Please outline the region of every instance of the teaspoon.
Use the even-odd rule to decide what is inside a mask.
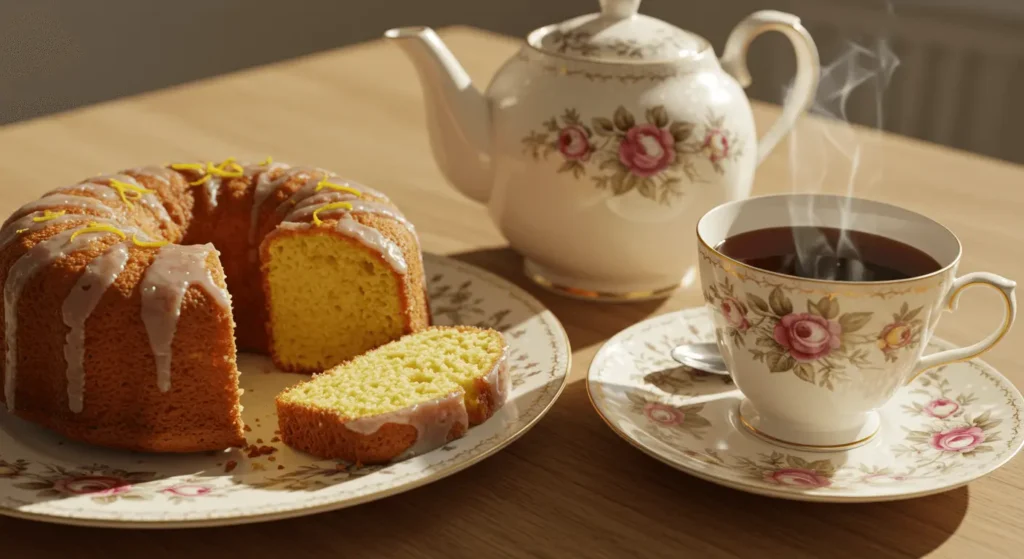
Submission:
[[[703,372],[719,375],[730,376],[716,343],[696,343],[694,344],[682,344],[672,349],[671,355],[675,360],[684,365]]]

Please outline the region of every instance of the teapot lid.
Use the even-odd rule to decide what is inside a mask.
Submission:
[[[579,16],[557,24],[547,26],[534,31],[526,38],[529,45],[546,53],[595,62],[630,63],[672,62],[695,57],[710,47],[709,43],[702,37],[655,18],[637,13],[641,0],[600,0],[601,12]]]

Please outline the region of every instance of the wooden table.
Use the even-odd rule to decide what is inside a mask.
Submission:
[[[1021,556],[1024,552],[1024,461],[1017,460],[986,479],[941,495],[887,504],[829,505],[786,502],[741,493],[692,478],[642,454],[611,432],[589,405],[584,381],[589,363],[600,345],[614,333],[648,316],[699,304],[698,290],[689,289],[666,301],[618,305],[601,305],[564,299],[535,288],[522,276],[519,257],[508,248],[482,208],[447,187],[428,150],[420,91],[412,68],[395,47],[379,41],[0,128],[0,216],[51,188],[100,172],[147,162],[227,157],[264,158],[325,166],[388,192],[419,227],[425,248],[493,270],[535,293],[564,323],[574,349],[571,383],[544,421],[507,449],[458,475],[408,493],[347,510],[267,524],[179,532],[123,531],[65,527],[0,517],[0,548],[4,557],[146,558],[377,557],[788,557]],[[1024,168],[893,136],[808,121],[804,124],[852,134],[863,142],[863,170],[855,180],[857,195],[879,198],[920,211],[952,227],[965,244],[964,271],[986,269],[1024,280],[1024,234],[1016,224],[1024,205]],[[474,30],[451,29],[443,35],[480,86],[518,46],[513,40]],[[968,292],[959,312],[943,321],[938,335],[961,344],[977,338],[995,322],[1001,307],[993,295]],[[790,190],[788,147],[783,145],[762,166],[757,174],[756,193]],[[987,359],[1018,384],[1024,383],[1020,352],[1024,331],[1020,325]],[[831,169],[825,190],[843,191],[848,169]],[[777,115],[777,108],[759,105],[755,109],[761,127]],[[160,71],[158,67],[124,71]]]

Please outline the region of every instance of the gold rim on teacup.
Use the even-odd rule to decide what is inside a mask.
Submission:
[[[952,231],[927,217],[891,204],[840,196],[803,194],[766,196],[735,201],[716,207],[698,220],[697,232],[700,273],[704,299],[713,312],[719,348],[738,387],[745,394],[741,422],[750,432],[779,444],[811,450],[830,450],[863,444],[878,427],[878,409],[892,398],[898,389],[924,371],[979,356],[1000,341],[1011,327],[1016,313],[1015,283],[992,273],[977,272],[955,277],[963,247]],[[863,231],[905,243],[930,255],[939,264],[936,271],[904,279],[871,282],[810,279],[758,268],[725,255],[715,247],[727,238],[755,230],[793,226],[818,226]],[[1006,307],[1001,325],[981,341],[956,349],[922,355],[942,312],[955,310],[961,292],[975,284],[997,289]]]

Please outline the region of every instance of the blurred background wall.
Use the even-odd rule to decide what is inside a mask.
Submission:
[[[384,28],[402,25],[471,25],[519,37],[536,27],[597,9],[597,0],[373,0],[0,0],[0,123],[7,123],[379,37]],[[849,54],[851,41],[878,54],[882,40],[900,62],[881,100],[881,125],[887,130],[1012,161],[1024,162],[1024,0],[892,0],[889,6],[882,0],[644,0],[640,10],[707,37],[719,52],[732,26],[753,9],[774,8],[798,14],[817,41],[825,64]],[[752,48],[750,64],[755,77],[750,96],[767,101],[780,102],[794,65],[789,47],[780,37],[764,37]],[[875,126],[879,121],[879,106],[872,91],[857,91],[850,99],[847,116],[854,121]]]

